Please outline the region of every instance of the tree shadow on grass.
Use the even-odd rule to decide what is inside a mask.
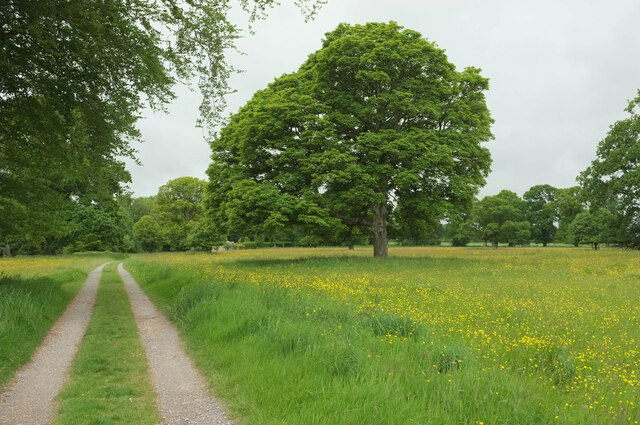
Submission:
[[[318,268],[337,267],[352,267],[356,269],[363,267],[374,270],[380,270],[400,267],[403,268],[414,268],[427,267],[435,265],[454,265],[459,266],[465,264],[476,264],[480,262],[479,260],[467,259],[456,257],[447,258],[431,257],[426,256],[422,257],[392,257],[384,259],[372,257],[357,257],[344,254],[344,256],[305,256],[294,258],[240,258],[232,261],[228,264],[234,264],[241,267],[258,268],[268,268],[273,267],[282,268],[297,267],[301,266]]]

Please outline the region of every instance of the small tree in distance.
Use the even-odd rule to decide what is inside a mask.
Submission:
[[[532,187],[525,193],[523,197],[526,203],[525,212],[525,217],[531,225],[531,237],[536,243],[541,243],[546,247],[548,243],[553,241],[556,230],[555,222],[557,214],[555,205],[557,189],[549,185],[537,185]]]
[[[164,238],[169,245],[171,250],[178,251],[190,249],[190,234],[198,227],[198,233],[205,233],[199,223],[203,218],[202,204],[206,182],[198,178],[186,176],[170,180],[160,187],[152,208],[152,213],[161,226]]]
[[[580,187],[576,186],[575,187],[556,189],[556,199],[553,203],[553,208],[556,213],[556,220],[558,224],[554,239],[555,242],[564,243],[575,243],[571,238],[569,232],[569,227],[571,223],[577,215],[585,210],[584,203],[584,196],[581,192]]]
[[[151,252],[156,251],[161,248],[164,242],[164,239],[162,235],[162,230],[156,219],[150,215],[144,215],[139,221],[135,223],[133,228],[134,240],[138,247],[144,251]]]
[[[591,244],[594,250],[598,250],[601,243],[608,243],[610,239],[613,221],[613,216],[607,209],[601,208],[594,212],[590,211],[585,211],[578,214],[569,226],[569,233],[571,241],[577,246],[579,244]]]
[[[524,212],[525,202],[515,193],[507,190],[503,190],[498,194],[494,196],[486,196],[475,204],[474,209],[473,218],[481,232],[482,238],[486,241],[491,241],[492,247],[497,248],[499,242],[505,242],[511,245],[520,245],[528,243],[530,239],[529,223],[524,220]]]

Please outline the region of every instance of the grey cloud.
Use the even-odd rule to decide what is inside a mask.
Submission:
[[[560,187],[573,186],[575,177],[594,159],[596,145],[605,135],[610,124],[624,116],[623,109],[640,86],[640,24],[640,4],[637,0],[589,1],[442,1],[330,0],[313,22],[305,23],[297,8],[289,4],[273,9],[268,19],[255,25],[256,34],[239,39],[239,47],[246,55],[231,54],[228,59],[246,72],[233,76],[232,83],[237,92],[228,97],[229,113],[234,112],[257,91],[283,73],[295,71],[309,54],[320,47],[323,35],[341,22],[357,23],[394,20],[408,28],[416,30],[446,50],[449,58],[457,67],[476,66],[492,81],[487,100],[495,122],[493,129],[495,137],[487,146],[492,152],[493,170],[481,195],[493,194],[502,189],[511,189],[521,194],[533,185],[546,183]],[[204,177],[209,161],[209,150],[202,130],[195,128],[199,101],[199,96],[180,87],[178,100],[169,107],[169,114],[146,113],[140,127],[146,142],[139,147],[143,167],[130,167],[133,177],[132,189],[139,196],[152,194],[169,179],[185,175]],[[246,26],[246,17],[238,14],[239,25]]]

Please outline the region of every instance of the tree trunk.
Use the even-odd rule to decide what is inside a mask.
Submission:
[[[354,250],[353,235],[353,231],[350,227],[349,233],[347,238],[348,240],[348,249],[350,250]]]
[[[497,249],[498,248],[498,244],[497,237],[494,237],[491,239],[492,243],[492,247]]]
[[[543,241],[543,247],[547,247],[547,242],[545,241]]]
[[[387,205],[385,201],[384,203],[375,204],[373,208],[373,215],[372,228],[374,251],[374,257],[379,257],[386,258],[388,254],[387,227]]]
[[[487,247],[488,246],[487,241],[488,240],[484,240],[484,247]]]

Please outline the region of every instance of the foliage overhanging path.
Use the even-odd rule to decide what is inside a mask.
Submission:
[[[43,424],[51,422],[56,412],[55,399],[68,376],[70,366],[89,323],[102,271],[106,264],[103,264],[90,273],[82,289],[69,305],[65,312],[53,326],[43,342],[33,355],[32,360],[17,373],[5,392],[0,395],[0,425],[25,424]]]
[[[117,268],[127,291],[143,345],[148,358],[153,386],[157,394],[157,407],[162,417],[162,423],[166,425],[214,424],[219,425],[231,425],[235,423],[228,419],[222,405],[211,398],[207,390],[206,382],[184,350],[176,328],[160,313],[132,277],[120,263]]]

